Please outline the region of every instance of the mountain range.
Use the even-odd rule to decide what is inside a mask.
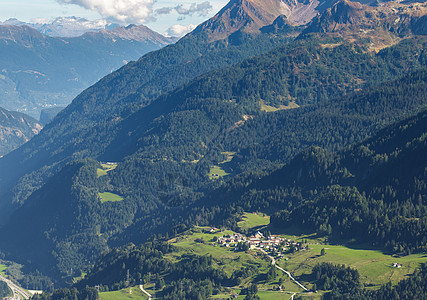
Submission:
[[[0,50],[2,54],[0,61],[2,68],[0,75],[0,88],[1,96],[0,105],[6,109],[24,112],[38,119],[41,109],[48,107],[68,105],[76,95],[105,75],[115,70],[131,60],[135,60],[145,53],[161,48],[175,41],[160,35],[143,26],[117,27],[111,31],[104,29],[94,33],[88,32],[79,37],[67,38],[49,37],[28,26],[0,25]]]
[[[0,23],[0,25],[5,25],[20,26],[25,25],[33,28],[45,35],[52,37],[77,37],[82,35],[87,32],[95,32],[101,30],[110,30],[120,26],[120,25],[109,22],[104,19],[97,20],[91,21],[83,18],[73,17],[58,17],[51,21],[43,20],[36,20],[30,23],[21,21],[17,19],[12,18]]]
[[[82,93],[36,136],[18,149],[0,159],[0,202],[3,226],[0,230],[1,250],[9,257],[29,264],[62,284],[81,271],[86,271],[100,253],[114,246],[143,242],[155,234],[171,233],[195,224],[235,224],[236,212],[262,210],[269,211],[277,228],[286,228],[295,223],[333,238],[365,239],[369,243],[400,254],[425,250],[425,232],[404,228],[419,228],[425,224],[424,151],[426,91],[426,4],[398,2],[375,3],[371,6],[357,2],[277,1],[233,0],[215,16],[176,43],[147,54],[105,77]],[[137,35],[132,28],[110,30],[123,37]],[[404,213],[397,208],[398,195],[407,197]],[[357,212],[358,219],[340,218],[349,214],[348,207]],[[104,201],[105,193],[116,195],[114,202]],[[386,224],[382,227],[375,223],[374,212]],[[106,172],[100,161],[115,165]],[[84,35],[94,39],[105,31]],[[361,227],[359,220],[365,220],[368,227]],[[31,38],[23,41],[31,45],[35,39]],[[316,206],[324,208],[325,213],[316,210]]]

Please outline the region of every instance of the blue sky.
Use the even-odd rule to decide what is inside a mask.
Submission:
[[[125,5],[136,4],[143,8],[147,7],[149,17],[140,18],[138,22],[131,16],[128,18],[122,14],[131,14],[135,10],[130,9],[121,12],[121,17],[126,19],[123,23],[142,23],[152,29],[161,33],[165,33],[172,26],[182,26],[197,25],[209,18],[219,11],[228,1],[226,0],[183,0],[179,1],[169,0],[17,0],[0,0],[0,22],[10,18],[16,18],[22,21],[30,22],[33,19],[43,18],[44,19],[52,19],[56,17],[69,16],[83,17],[92,20],[108,17],[107,14],[111,12],[111,7],[118,3]],[[211,6],[212,8],[201,12],[196,10],[202,6]],[[109,15],[109,19],[114,20],[114,16]],[[162,8],[163,14],[157,13]],[[179,4],[182,10],[176,8]],[[93,8],[91,9],[84,8],[84,6]],[[165,8],[168,13],[163,12]]]

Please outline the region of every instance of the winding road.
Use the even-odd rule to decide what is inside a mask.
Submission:
[[[283,272],[288,275],[291,280],[293,281],[304,290],[308,292],[309,290],[294,278],[290,272],[282,268],[276,264],[276,261],[274,257],[270,256],[267,252],[262,249],[258,249],[265,254],[270,258],[272,262],[271,262],[275,267]]]
[[[13,292],[14,294],[15,299],[17,293],[19,298],[22,297],[25,299],[29,299],[31,296],[29,293],[22,288],[6,278],[0,274],[0,280],[6,282],[9,287]]]
[[[148,293],[143,287],[143,285],[139,285],[140,290],[144,293],[150,298],[147,299],[151,300],[152,299],[151,296],[152,298],[151,294]]]

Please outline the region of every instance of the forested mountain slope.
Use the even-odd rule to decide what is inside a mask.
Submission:
[[[149,53],[136,62],[131,63],[103,79],[95,85],[85,91],[75,99],[71,105],[61,112],[56,121],[48,125],[42,134],[19,150],[1,160],[0,189],[0,194],[8,193],[10,189],[22,175],[47,166],[80,157],[95,157],[102,153],[104,148],[117,135],[117,126],[133,112],[148,104],[162,93],[169,91],[205,72],[236,63],[246,58],[272,49],[288,40],[289,28],[284,32],[278,32],[258,33],[253,35],[237,32],[224,39],[213,42],[209,42],[205,31],[185,37],[175,44],[155,52]],[[45,178],[59,170],[54,170],[47,174],[44,170],[41,178]]]
[[[291,224],[311,228],[338,238],[356,238],[359,242],[368,241],[377,246],[384,247],[391,251],[406,254],[416,251],[427,251],[426,187],[427,145],[426,141],[427,125],[427,112],[425,111],[416,116],[386,128],[377,135],[345,152],[330,156],[320,149],[311,149],[297,157],[287,167],[270,176],[282,181],[281,186],[301,188],[301,195],[306,198],[289,211],[279,212],[272,221],[275,226],[285,227]]]
[[[364,35],[357,41],[333,34],[309,34],[285,43],[295,31],[283,18],[278,18],[273,26],[254,35],[239,31],[225,39],[212,42],[207,32],[191,34],[174,45],[149,54],[105,78],[83,93],[36,137],[19,149],[0,160],[2,203],[9,210],[12,199],[21,206],[0,232],[2,251],[20,261],[24,260],[56,278],[75,275],[92,263],[99,253],[114,245],[144,241],[153,234],[169,232],[172,227],[200,223],[220,223],[242,208],[270,208],[270,203],[263,197],[252,199],[244,191],[249,182],[279,167],[305,148],[315,145],[331,150],[337,150],[366,138],[386,124],[412,114],[426,105],[426,37],[414,36],[412,31],[406,36],[396,37],[396,44],[377,52],[368,52],[370,40]],[[45,262],[38,261],[24,242],[39,237],[30,250],[37,254],[52,248]],[[86,158],[118,163],[117,168],[106,171],[98,162]],[[209,176],[213,166],[229,176],[229,183],[224,183],[228,177]],[[280,211],[284,204],[271,201]],[[259,56],[244,60],[243,58],[262,52]],[[27,223],[15,224],[20,220],[32,220]],[[411,244],[407,249],[419,249]],[[3,207],[1,213],[9,212]]]
[[[208,225],[235,213],[240,210],[279,209],[274,196],[275,192],[257,195],[252,200],[250,192],[238,201],[239,195],[252,181],[266,174],[262,169],[267,170],[288,161],[297,153],[308,147],[316,145],[330,150],[338,150],[368,137],[386,124],[416,112],[427,104],[425,98],[427,73],[424,69],[408,76],[341,97],[329,102],[301,109],[262,114],[232,131],[224,129],[207,147],[218,151],[215,157],[213,150],[205,152],[206,157],[202,158],[199,164],[185,163],[181,164],[177,161],[152,161],[149,156],[144,159],[144,152],[140,152],[125,159],[111,175],[112,182],[118,191],[132,194],[134,198],[138,198],[138,190],[150,190],[172,209],[164,221],[157,212],[150,216],[136,216],[134,224],[116,238],[122,243],[128,240],[143,241],[145,228],[163,228],[165,221],[169,227],[181,224],[191,224],[195,222]],[[193,193],[203,178],[194,174],[206,174],[211,164],[216,164],[229,173],[232,178],[210,196]],[[219,151],[235,152],[232,160],[221,163],[225,158]],[[296,171],[290,173],[289,180],[293,182],[299,175]],[[155,170],[161,171],[162,176],[160,180],[155,178]],[[187,205],[194,205],[194,212],[188,213]],[[170,147],[162,153],[173,154]],[[230,203],[216,205],[217,200]],[[144,174],[144,170],[149,170],[146,177],[137,174]],[[211,193],[203,189],[206,195]],[[156,222],[151,220],[156,216]]]
[[[190,114],[173,113],[168,124],[180,124],[172,130],[180,142],[163,143],[128,157],[105,176],[98,178],[96,174],[99,163],[92,161],[74,163],[67,167],[31,196],[23,207],[16,212],[0,233],[3,242],[2,251],[19,260],[24,257],[52,276],[58,271],[70,275],[71,268],[77,272],[86,268],[86,260],[92,261],[108,245],[120,245],[130,242],[142,242],[152,234],[170,232],[174,226],[198,224],[219,224],[241,210],[263,210],[274,211],[295,206],[301,201],[300,193],[283,193],[272,188],[265,191],[278,175],[266,180],[267,184],[260,183],[260,192],[253,192],[257,187],[256,182],[249,186],[250,190],[246,193],[248,183],[263,175],[254,166],[285,162],[296,152],[312,144],[332,149],[357,141],[373,132],[385,122],[389,122],[426,105],[426,70],[416,72],[404,78],[354,93],[335,101],[302,110],[280,111],[273,113],[263,113],[239,128],[239,135],[252,138],[245,141],[228,134],[227,126],[215,143],[205,144],[216,151],[208,151],[198,164],[181,159],[196,150],[205,150],[191,140],[180,146],[187,133],[197,141],[201,135],[195,128],[203,133],[212,132],[212,123],[203,124],[204,112],[194,112]],[[216,187],[220,182],[212,182],[207,175],[211,164],[224,159],[220,151],[225,144],[237,152],[234,159],[222,166],[227,170],[253,166],[250,173],[238,176],[223,186]],[[40,253],[51,246],[56,255],[50,258],[46,256],[46,265],[42,264],[34,253]],[[119,196],[124,200],[117,202],[101,202],[100,197],[105,191]],[[299,175],[299,168],[287,173],[292,184]],[[259,151],[239,149],[246,141],[249,148],[254,147]],[[45,269],[49,262],[56,265],[55,269]],[[209,110],[215,108],[222,112],[220,105],[215,106],[209,105]],[[188,118],[193,113],[198,121]],[[258,128],[265,128],[257,136]],[[31,251],[27,251],[26,245],[31,245]],[[219,117],[218,111],[213,117]],[[32,221],[23,223],[23,219]]]
[[[51,166],[75,158],[98,157],[116,136],[123,120],[149,103],[163,93],[171,90],[205,72],[232,64],[254,55],[270,50],[286,41],[290,35],[295,35],[300,29],[293,27],[280,16],[273,27],[265,26],[256,30],[252,28],[248,34],[245,22],[237,24],[228,38],[217,40],[221,35],[216,36],[214,29],[218,21],[229,23],[235,16],[228,13],[237,7],[245,13],[245,19],[251,24],[259,24],[253,20],[253,11],[247,12],[250,1],[233,1],[213,19],[202,24],[200,28],[174,45],[148,55],[112,74],[81,94],[68,108],[64,110],[56,121],[45,129],[42,134],[21,149],[0,161],[0,167],[8,175],[0,178],[0,194],[10,193],[10,189],[24,174],[38,170],[40,181],[32,183],[33,188],[39,186],[42,181],[56,172]],[[293,97],[299,96],[299,103],[307,95],[310,100],[318,97],[307,89],[306,95],[298,94],[300,89],[296,88]],[[265,20],[270,20],[274,14],[278,15],[280,11],[272,10],[270,4]],[[324,47],[334,47],[343,41],[331,39],[332,44],[325,41]],[[266,14],[262,6],[253,6],[258,16]],[[279,90],[280,97],[287,97],[286,91]],[[411,11],[410,6],[405,6],[404,12]],[[19,196],[21,201],[25,199],[26,193]],[[364,33],[365,44],[369,46],[369,42]],[[325,69],[315,71],[321,76]],[[264,92],[267,101],[272,99]],[[390,36],[395,36],[394,32],[389,32]],[[414,33],[408,31],[409,37]],[[294,81],[293,86],[300,84]],[[396,36],[396,42],[401,38]],[[381,22],[380,27],[385,27]],[[39,168],[45,168],[42,172]],[[270,92],[273,96],[275,91]]]
[[[211,211],[210,220],[220,219],[242,210],[251,211],[267,211],[274,214],[270,224],[281,230],[297,227],[323,235],[329,236],[331,240],[351,240],[384,249],[391,252],[403,254],[414,252],[425,251],[427,246],[426,219],[426,168],[427,164],[426,149],[427,114],[425,110],[414,116],[387,127],[371,138],[344,151],[333,153],[318,147],[312,147],[304,150],[283,167],[261,179],[252,176],[235,179],[210,197],[211,201],[202,202],[203,209],[195,208],[193,218],[204,220],[210,217],[208,212],[205,216],[202,212]],[[217,201],[213,206],[205,205]]]

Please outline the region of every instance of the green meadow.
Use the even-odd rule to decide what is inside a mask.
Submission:
[[[219,166],[215,166],[217,165],[213,166],[212,166],[208,175],[210,179],[216,179],[229,175],[226,171]]]
[[[109,172],[113,170],[117,167],[117,164],[101,164],[101,168],[98,168],[97,171],[97,176],[100,177],[107,175],[108,173]]]
[[[270,224],[270,217],[262,213],[256,213],[258,214],[250,213],[244,213],[242,217],[242,221],[238,222],[238,226],[243,229],[250,229],[258,227],[262,227],[266,226]]]
[[[6,277],[5,270],[6,272],[7,267],[6,265],[0,264],[0,274]]]
[[[299,252],[289,255],[288,261],[281,261],[280,265],[298,277],[304,274],[310,274],[313,267],[318,263],[327,262],[337,264],[344,264],[358,270],[360,274],[362,282],[367,286],[378,286],[390,282],[395,284],[414,272],[416,268],[419,268],[421,263],[427,263],[427,254],[416,254],[400,257],[385,254],[378,250],[358,249],[339,245],[309,244],[309,250]],[[393,263],[402,264],[401,268],[392,267]],[[324,247],[326,254],[321,257],[320,253]]]
[[[124,198],[116,194],[108,192],[102,192],[104,193],[99,193],[99,197],[100,197],[102,203],[109,202],[113,202],[122,201],[123,199]]]
[[[148,299],[148,296],[142,292],[139,288],[139,286],[135,286],[137,287],[132,287],[123,289],[118,291],[107,292],[103,292],[99,293],[99,298],[102,300],[143,300]]]

